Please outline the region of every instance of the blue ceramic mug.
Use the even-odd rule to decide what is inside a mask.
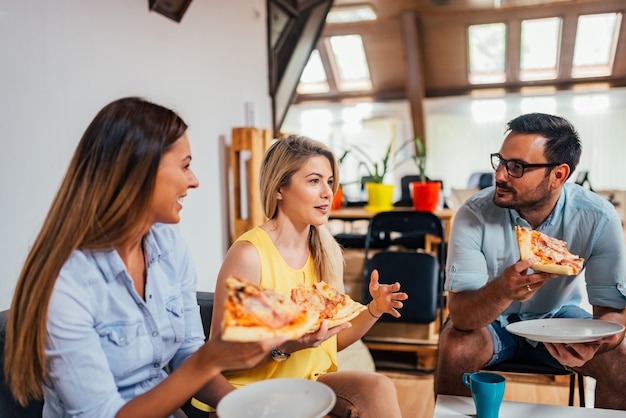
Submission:
[[[465,385],[470,388],[476,409],[477,418],[498,418],[500,406],[504,395],[506,379],[502,376],[498,374],[486,372],[477,372],[473,373],[464,373],[462,380]]]

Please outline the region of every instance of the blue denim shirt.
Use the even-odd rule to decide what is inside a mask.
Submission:
[[[506,316],[513,313],[518,314],[521,319],[533,319],[553,316],[563,305],[580,305],[583,295],[578,282],[584,278],[590,304],[618,309],[626,308],[626,253],[621,222],[615,208],[603,198],[573,183],[566,183],[553,212],[538,229],[545,234],[565,241],[569,250],[584,259],[584,272],[577,276],[562,276],[549,280],[526,302],[513,302],[498,319],[503,326],[507,326]],[[499,208],[493,202],[494,186],[483,190],[468,199],[455,215],[450,237],[447,265],[446,289],[452,292],[459,292],[478,289],[501,275],[505,269],[520,259],[515,230],[515,225],[531,228],[516,210]]]
[[[48,337],[45,351],[49,376],[44,386],[44,417],[113,417],[127,401],[151,389],[166,377],[165,366],[175,369],[204,343],[204,335],[196,295],[196,276],[187,246],[179,235],[169,226],[158,224],[153,226],[145,240],[147,275],[144,301],[138,294],[121,258],[115,250],[102,251],[76,250],[64,265],[54,286],[49,306],[47,323]]]

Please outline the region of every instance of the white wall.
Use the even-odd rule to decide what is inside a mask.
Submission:
[[[583,150],[577,172],[588,169],[591,183],[594,189],[626,189],[626,164],[622,161],[626,153],[626,89],[619,88],[608,91],[589,91],[585,92],[563,91],[547,95],[527,96],[512,94],[503,98],[473,99],[460,97],[452,98],[430,99],[426,101],[426,115],[427,137],[429,141],[429,160],[428,173],[434,178],[445,178],[447,187],[464,188],[470,173],[478,171],[491,171],[489,154],[498,151],[502,142],[506,122],[523,113],[541,112],[559,115],[569,120],[579,132]]]
[[[428,154],[426,173],[431,179],[443,179],[447,195],[452,188],[464,189],[472,172],[492,171],[489,160],[489,154],[498,151],[503,140],[506,122],[523,113],[540,112],[560,115],[571,121],[578,131],[583,145],[583,153],[577,171],[588,170],[593,188],[599,190],[626,190],[626,88],[617,88],[609,91],[559,92],[543,95],[530,95],[510,94],[505,97],[486,98],[454,97],[426,99],[424,108]],[[368,129],[370,119],[393,121],[396,127],[396,144],[410,137],[410,109],[408,103],[404,102],[374,103],[368,105],[307,103],[292,106],[287,115],[283,128],[290,131],[307,135],[329,144],[339,153],[347,144],[365,140],[388,143],[388,135],[377,136],[377,132]],[[417,172],[415,166],[409,163],[404,165],[394,173],[394,179],[387,179],[396,185],[394,194],[395,198],[399,197],[400,176]],[[354,173],[346,175],[342,172],[343,177],[354,177]]]
[[[200,279],[199,290],[213,290],[216,276],[227,247],[228,216],[225,183],[226,163],[222,157],[224,140],[230,143],[231,127],[244,126],[244,102],[254,103],[256,126],[271,127],[266,51],[266,13],[264,0],[192,1],[180,24],[148,9],[148,0],[0,0],[0,240],[0,309],[8,309],[17,278],[29,248],[36,236],[80,136],[99,109],[109,102],[123,96],[138,95],[176,109],[188,124],[193,156],[192,166],[200,182],[200,188],[189,192],[182,215],[181,230],[191,247]]]

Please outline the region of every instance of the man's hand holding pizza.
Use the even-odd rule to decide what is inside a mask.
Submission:
[[[557,275],[552,273],[536,272],[528,274],[528,269],[535,263],[535,259],[528,259],[519,261],[505,269],[498,282],[502,293],[508,299],[516,301],[525,301],[531,298],[542,285],[550,279],[557,277]]]
[[[369,314],[376,318],[380,318],[385,312],[397,318],[401,316],[397,309],[403,308],[403,301],[408,299],[408,295],[403,292],[399,292],[400,288],[400,284],[396,282],[392,284],[379,284],[379,274],[377,270],[373,270],[370,277],[369,290],[372,300],[368,305]]]

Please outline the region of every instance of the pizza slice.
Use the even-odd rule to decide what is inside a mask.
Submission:
[[[281,336],[285,336],[289,340],[297,339],[309,331],[317,321],[319,316],[317,311],[304,309],[289,299],[270,289],[265,289],[234,276],[230,276],[226,279],[227,297],[222,328],[222,339],[226,341],[246,342],[255,341]]]
[[[329,328],[340,325],[353,319],[366,309],[366,306],[353,300],[346,294],[340,292],[336,289],[325,282],[318,282],[310,286],[306,285],[301,285],[293,289],[291,293],[291,298],[297,305],[309,310],[313,310],[319,312],[319,318],[311,331],[317,330],[323,320],[326,320]]]
[[[528,229],[520,226],[516,226],[516,234],[520,252],[520,257],[522,260],[533,258],[537,260],[531,267],[533,270],[564,275],[576,275],[582,270],[584,259],[570,253],[566,246],[566,242],[546,235],[538,231]]]

